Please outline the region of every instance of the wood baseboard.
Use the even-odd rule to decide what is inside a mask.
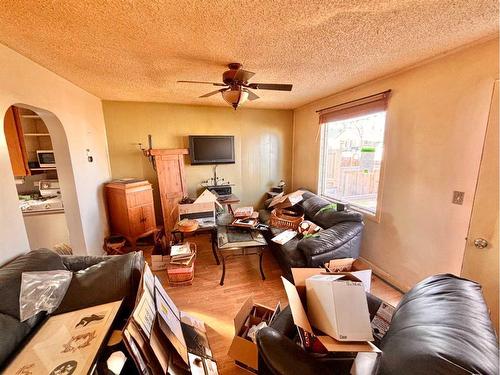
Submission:
[[[401,292],[404,293],[408,292],[411,288],[411,287],[400,282],[388,273],[378,266],[363,257],[359,258],[364,262],[371,268],[373,273],[385,282]]]

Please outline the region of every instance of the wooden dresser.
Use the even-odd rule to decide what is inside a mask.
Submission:
[[[130,243],[135,248],[137,239],[143,237],[150,235],[157,230],[156,225],[152,190],[152,186],[148,181],[142,180],[117,180],[105,185],[105,191],[110,224],[111,234],[118,234],[124,236]]]

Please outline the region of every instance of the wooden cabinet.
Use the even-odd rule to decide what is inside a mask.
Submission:
[[[13,171],[14,176],[18,177],[30,175],[30,170],[28,166],[28,161],[21,122],[18,108],[14,107],[10,107],[7,111],[4,118],[4,131],[9,155]]]
[[[151,184],[147,181],[139,180],[117,180],[105,185],[105,191],[108,209],[111,233],[122,235],[135,247],[137,239],[151,234],[156,231],[156,224],[152,191]]]
[[[187,196],[187,190],[184,167],[184,155],[188,154],[188,149],[152,149],[147,151],[147,155],[154,157],[158,179],[165,231],[169,233],[171,232],[178,220],[178,203],[183,197]]]

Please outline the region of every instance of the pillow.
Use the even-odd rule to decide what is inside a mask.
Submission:
[[[6,314],[19,320],[20,316],[19,311],[19,303],[21,280],[21,276],[23,272],[33,271],[66,270],[66,269],[59,255],[48,249],[39,249],[18,257],[0,268],[0,313]]]
[[[363,222],[363,217],[361,213],[353,211],[337,211],[334,209],[326,209],[324,210],[319,210],[314,216],[313,221],[320,226],[324,228],[329,228],[339,223],[344,222]]]
[[[80,271],[74,272],[72,280],[64,298],[54,314],[58,314],[97,305],[108,303],[126,298],[124,303],[129,306],[133,306],[135,297],[136,289],[140,275],[136,274],[139,268],[136,262],[141,262],[142,257],[142,253],[138,252],[135,252],[123,255],[110,256],[103,261]]]
[[[329,201],[328,201],[321,197],[317,196],[314,196],[302,202],[301,203],[302,208],[304,209],[305,213],[307,219],[313,220],[315,214],[323,207],[329,204]]]

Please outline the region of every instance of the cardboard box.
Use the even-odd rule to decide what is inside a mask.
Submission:
[[[317,268],[292,268],[292,272],[295,285],[282,277],[282,279],[288,299],[295,325],[308,333],[315,334],[318,339],[329,352],[371,352],[380,353],[380,350],[371,343],[367,341],[363,342],[349,342],[339,341],[330,336],[325,335],[313,330],[305,309],[307,305],[305,280],[311,276],[321,274],[326,271]]]
[[[144,268],[139,286],[135,307],[122,331],[123,341],[138,370],[138,373],[167,374],[187,374],[185,373],[212,375],[218,373],[217,366],[208,339],[204,322],[178,309],[162,285],[161,281],[153,275],[147,264]]]
[[[303,200],[302,194],[303,196],[304,191],[298,190],[297,191],[284,195],[281,193],[275,197],[273,199],[269,205],[269,208],[284,208],[291,207]]]
[[[333,275],[327,274],[315,275],[306,279],[307,314],[312,326],[318,329],[339,341],[373,341],[373,338],[367,301],[363,283],[357,278],[350,273]]]
[[[153,271],[157,271],[166,270],[169,263],[169,256],[159,255],[151,255],[151,260],[152,264],[151,269]]]
[[[207,202],[195,203],[197,202],[190,204],[179,204],[179,221],[183,219],[187,219],[196,220],[200,227],[205,226],[214,226],[216,221],[215,220],[215,202]]]
[[[228,355],[235,360],[236,364],[255,373],[258,368],[258,352],[257,345],[250,340],[244,337],[252,325],[256,325],[263,321],[267,320],[268,326],[274,316],[276,316],[280,309],[280,303],[274,309],[260,304],[254,303],[253,298],[249,297],[244,303],[234,318],[234,322],[235,334],[228,352]]]
[[[331,260],[324,265],[331,271],[332,274],[342,274],[349,273],[353,275],[362,281],[366,292],[370,292],[371,286],[372,271],[367,264],[362,261],[358,259],[350,258],[346,258],[342,259],[337,259]]]

